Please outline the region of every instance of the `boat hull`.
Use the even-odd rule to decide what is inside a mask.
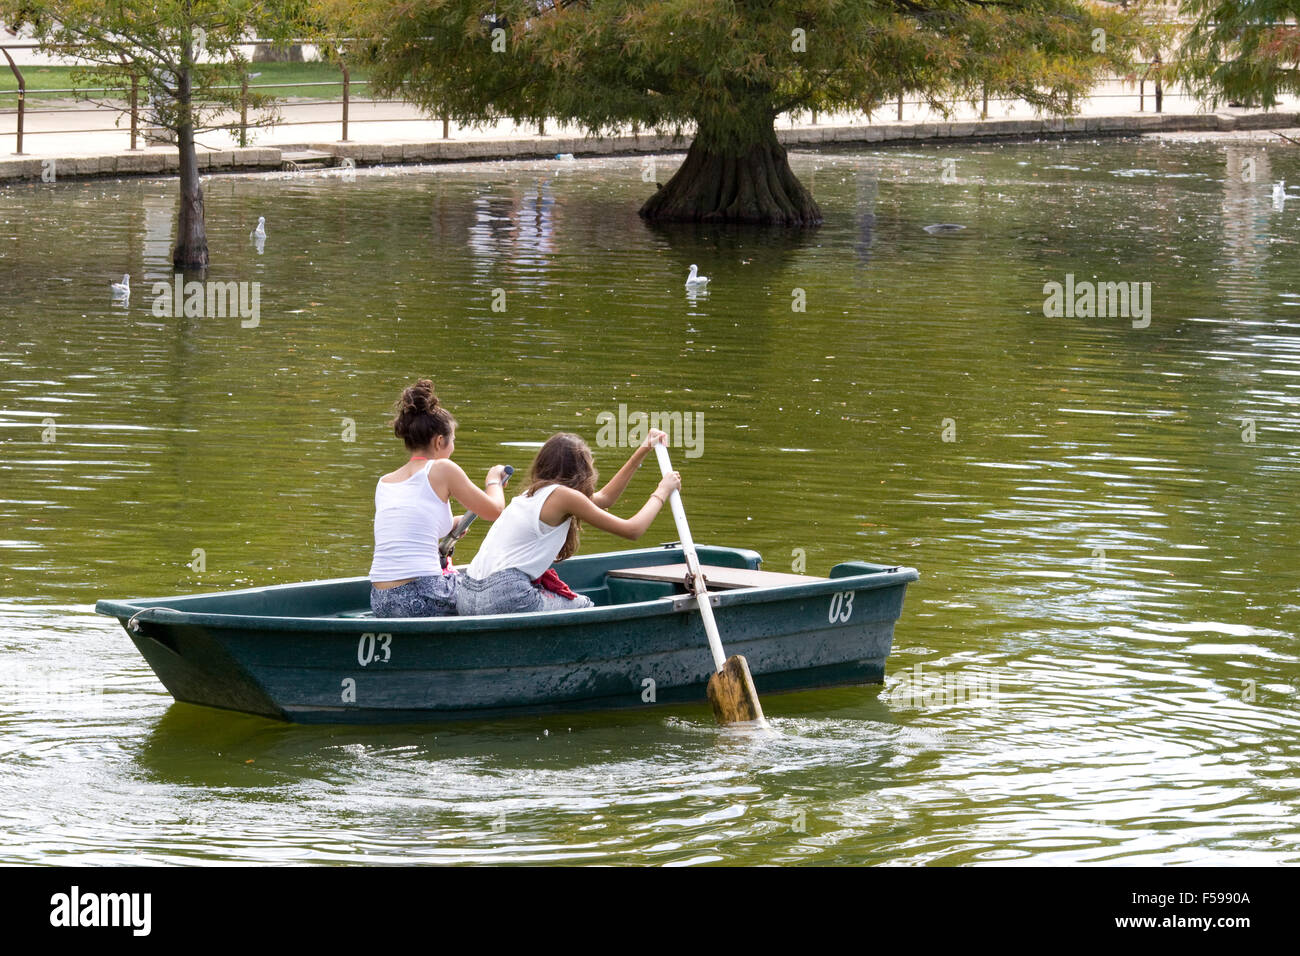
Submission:
[[[117,616],[160,680],[177,700],[301,723],[379,723],[436,721],[577,710],[651,707],[682,700],[701,700],[713,665],[694,598],[653,582],[612,582],[604,575],[613,560],[621,567],[663,563],[665,550],[647,549],[570,560],[562,570],[578,591],[609,599],[601,588],[623,589],[619,602],[579,611],[423,619],[378,619],[356,616],[369,594],[366,579],[349,579],[183,598],[100,603],[99,610]],[[727,653],[745,655],[760,694],[882,680],[907,583],[918,578],[915,570],[853,563],[836,567],[833,577],[790,586],[723,591],[710,597]],[[701,548],[704,562],[757,568],[758,555],[733,549]],[[322,612],[314,615],[273,613],[306,609]]]

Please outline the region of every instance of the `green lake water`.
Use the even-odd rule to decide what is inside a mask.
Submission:
[[[355,174],[213,178],[206,185],[212,280],[260,283],[259,321],[154,314],[151,283],[169,280],[175,182],[143,180],[18,185],[0,189],[0,821],[0,863],[408,863],[413,862],[790,863],[1268,863],[1300,861],[1297,491],[1300,457],[1300,198],[1274,203],[1272,182],[1300,179],[1294,147],[1142,140],[794,154],[793,165],[824,207],[826,226],[801,236],[713,227],[650,229],[635,214],[647,191],[642,158],[386,169]],[[497,461],[525,468],[536,445],[556,430],[576,430],[595,446],[602,412],[661,411],[703,416],[698,458],[674,451],[696,540],[758,549],[770,571],[860,559],[916,566],[884,684],[767,697],[771,737],[717,729],[704,702],[627,712],[389,728],[306,728],[174,703],[115,621],[92,613],[97,598],[184,593],[367,573],[375,479],[406,459],[384,422],[400,387],[423,374],[460,419],[456,459],[476,478]],[[1149,282],[1150,319],[1044,315],[1045,282]],[[655,486],[643,472],[616,510],[629,515]],[[682,285],[692,262],[712,279],[707,295],[688,297]],[[129,272],[134,290],[128,305],[112,303],[107,285]],[[612,475],[627,450],[594,446],[598,467]],[[584,552],[633,546],[589,529]],[[269,235],[261,255],[248,238],[259,214]],[[665,515],[641,543],[677,537]],[[681,157],[660,157],[651,176],[664,182]],[[934,222],[967,228],[930,236]]]

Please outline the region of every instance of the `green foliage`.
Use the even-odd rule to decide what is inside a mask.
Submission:
[[[431,111],[466,124],[509,118],[522,124],[553,116],[597,134],[629,124],[662,131],[696,124],[699,136],[726,151],[741,149],[778,113],[795,110],[875,110],[901,93],[923,97],[940,110],[988,95],[1021,97],[1045,112],[1066,112],[1102,71],[1126,72],[1143,27],[1135,13],[1079,0],[575,0],[557,3],[543,0],[326,0],[324,17],[338,33],[370,38],[353,52],[369,64],[378,94],[402,95]]]
[[[1194,21],[1179,51],[1178,74],[1193,91],[1215,105],[1227,101],[1254,102],[1269,108],[1276,105],[1280,95],[1300,92],[1300,28],[1296,22],[1300,15],[1300,2],[1296,0],[1247,0],[1241,3],[1222,0],[1183,0],[1179,10]]]
[[[299,0],[0,0],[0,20],[32,25],[43,51],[73,60],[80,65],[69,74],[74,87],[105,87],[119,93],[100,100],[122,109],[121,94],[130,88],[131,78],[138,76],[142,95],[150,98],[150,122],[174,132],[187,125],[194,130],[216,128],[219,114],[239,107],[241,82],[248,69],[248,60],[240,46],[251,35],[273,39],[292,36],[293,12]],[[248,103],[255,108],[267,105],[266,97],[251,92]]]

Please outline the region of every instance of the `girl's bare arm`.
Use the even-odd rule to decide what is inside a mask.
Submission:
[[[503,466],[498,465],[488,472],[488,480],[496,479],[497,483],[490,486],[485,490],[475,486],[461,467],[447,458],[436,466],[443,470],[448,498],[454,498],[468,510],[489,521],[495,521],[505,507],[504,492],[500,483]],[[434,487],[435,493],[439,489]],[[431,486],[433,477],[431,473]]]
[[[646,532],[662,508],[672,490],[680,487],[680,476],[675,471],[662,479],[655,492],[632,518],[625,519],[611,513],[598,506],[593,499],[575,490],[562,486],[552,493],[543,507],[541,517],[544,522],[551,525],[557,525],[570,515],[594,527],[630,540],[637,540]]]
[[[632,454],[616,475],[590,498],[599,508],[608,509],[615,504],[655,443],[661,440],[667,441],[667,434],[657,429],[651,429],[646,438]]]

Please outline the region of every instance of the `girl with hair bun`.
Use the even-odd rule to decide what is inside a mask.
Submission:
[[[655,491],[631,519],[623,519],[604,510],[614,505],[654,444],[668,436],[654,428],[613,479],[597,490],[597,474],[589,447],[579,436],[567,433],[554,434],[539,451],[533,463],[526,490],[514,498],[491,529],[457,585],[457,608],[460,615],[492,614],[573,609],[593,606],[592,600],[569,590],[550,565],[577,553],[581,522],[633,541],[644,535],[674,489],[680,489],[680,476],[676,471],[662,478]]]
[[[453,568],[442,569],[437,543],[452,529],[451,498],[488,521],[497,519],[505,505],[502,487],[503,465],[496,465],[487,473],[484,489],[477,488],[452,458],[457,421],[439,402],[430,379],[422,379],[405,389],[396,403],[392,428],[412,455],[402,467],[378,479],[375,492],[374,557],[370,571],[372,610],[376,617],[421,617],[455,614],[458,575]]]

